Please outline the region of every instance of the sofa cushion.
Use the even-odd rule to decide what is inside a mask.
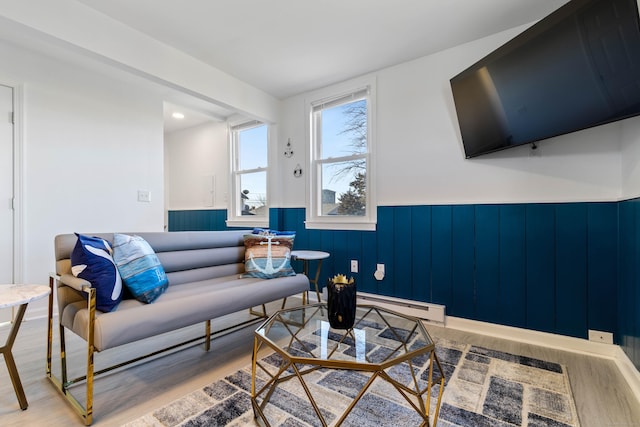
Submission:
[[[108,313],[98,313],[96,320],[94,343],[98,352],[114,347],[216,318],[268,302],[304,292],[310,288],[308,278],[302,274],[290,277],[276,278],[269,281],[266,287],[263,280],[255,278],[239,278],[238,273],[227,276],[175,286],[171,285],[153,304],[145,304],[133,299],[123,300],[116,311]],[[88,322],[86,301],[66,305],[61,316],[61,323],[85,339]]]
[[[168,287],[168,280],[165,271],[156,254],[147,241],[138,235],[114,234],[114,259],[122,278],[125,287],[129,290],[133,297],[139,301],[146,303],[150,303],[157,299]]]
[[[76,233],[77,241],[71,255],[71,271],[74,276],[81,278],[90,282],[92,287],[96,289],[96,309],[105,312],[112,311],[120,302],[122,298],[122,280],[117,268],[112,257],[113,253],[111,246],[107,240],[97,237],[92,237],[83,235]]]
[[[278,277],[292,276],[296,274],[292,268],[290,262],[290,255],[293,245],[295,234],[282,234],[265,231],[263,232],[247,234],[244,237],[245,253],[245,272],[242,277],[252,277],[266,279],[270,279]]]

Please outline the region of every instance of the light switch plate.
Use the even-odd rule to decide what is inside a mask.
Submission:
[[[138,190],[138,198],[137,196],[138,202],[149,202],[151,201],[150,192],[151,191],[145,190]]]

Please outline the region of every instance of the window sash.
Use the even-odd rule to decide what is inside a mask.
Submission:
[[[369,142],[370,136],[370,110],[369,87],[367,87],[345,95],[327,98],[311,103],[311,115],[313,134],[313,154],[312,163],[313,177],[311,178],[313,187],[313,206],[311,206],[312,221],[336,221],[359,222],[366,221],[371,217],[370,210],[374,207],[368,202],[370,187],[370,175],[368,171],[370,164],[370,146]],[[362,152],[341,156],[321,157],[323,141],[322,128],[322,111],[355,102],[365,100],[367,109],[367,139],[366,150]],[[323,177],[323,166],[348,162],[363,159],[366,165],[365,192],[366,202],[364,215],[330,215],[323,213],[324,205],[323,200],[325,177]]]
[[[266,126],[266,151],[268,157],[269,133],[269,128],[267,124],[256,120],[253,120],[229,127],[232,147],[231,150],[231,192],[232,196],[229,200],[227,226],[245,226],[249,224],[242,224],[247,223],[256,226],[265,226],[264,222],[268,217],[269,196],[268,191],[268,158],[267,161],[267,166],[260,166],[243,169],[240,168],[241,162],[240,132],[262,126]],[[243,208],[245,204],[241,194],[243,190],[242,185],[242,177],[246,175],[264,173],[265,179],[264,185],[265,197],[264,204],[265,208],[260,214],[248,215],[243,215]]]
[[[258,199],[252,201],[252,196],[263,194],[261,193],[248,193],[249,195],[245,202],[241,195],[246,186],[242,184],[243,177],[250,175],[264,173],[265,181],[265,190],[263,203],[264,208],[268,207],[268,200],[267,183],[266,168],[261,168],[252,170],[238,171],[235,175],[235,183],[236,190],[234,196],[236,199],[235,215],[239,217],[246,217],[245,205],[252,209],[252,205],[259,201]],[[264,218],[267,214],[266,209],[263,209],[262,213],[252,213],[251,216],[255,218]],[[246,210],[250,212],[250,209]]]
[[[336,97],[332,97],[317,101],[311,103],[312,107],[312,112],[314,113],[341,105],[368,98],[369,96],[369,87],[365,87],[354,92],[351,92],[347,94],[343,94]]]
[[[369,203],[367,202],[369,195],[369,174],[367,173],[369,164],[367,155],[355,156],[357,160],[364,160],[365,165],[365,190],[364,194],[365,200],[364,210],[363,214],[349,214],[329,213],[340,206],[339,198],[354,188],[349,186],[346,191],[341,192],[335,191],[330,188],[331,177],[325,176],[325,169],[333,165],[337,165],[348,162],[355,158],[329,159],[316,162],[315,170],[316,180],[316,187],[320,191],[316,191],[314,212],[316,218],[340,218],[344,221],[359,218],[365,218],[369,216]],[[333,202],[329,203],[325,202],[325,197],[330,196],[325,191],[333,192]],[[355,175],[359,172],[348,172],[347,180],[356,180]],[[335,205],[332,210],[327,208],[331,205]]]

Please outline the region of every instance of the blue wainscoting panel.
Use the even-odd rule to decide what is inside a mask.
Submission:
[[[527,289],[526,298],[527,328],[547,332],[554,332],[556,323],[555,278],[555,216],[556,204],[531,204],[526,206],[526,228],[525,247],[527,260],[526,277]]]
[[[296,237],[294,241],[294,249],[302,250],[305,249],[310,249],[308,231],[304,228],[305,214],[305,209],[301,208],[297,208],[293,209],[279,209],[283,211],[281,228],[287,230],[292,230],[296,232]]]
[[[474,280],[475,268],[475,209],[473,205],[459,205],[452,208],[452,282],[453,282],[451,310],[457,313],[459,317],[472,318],[475,316],[475,284]]]
[[[515,204],[500,206],[499,244],[500,248],[500,274],[499,278],[500,284],[498,298],[501,309],[499,323],[511,326],[526,327],[526,265],[525,242],[525,214],[526,210],[524,205]]]
[[[588,287],[587,280],[587,204],[582,203],[562,204],[557,206],[556,215],[556,315],[557,322],[556,332],[566,335],[584,338],[588,338],[587,291]]]
[[[618,314],[617,319],[619,335],[618,342],[625,351],[627,355],[633,354],[634,310],[635,290],[633,285],[635,281],[636,269],[632,262],[635,257],[636,245],[636,234],[635,207],[632,202],[627,201],[620,204],[619,211],[619,248],[620,252],[619,279],[620,284],[618,288]]]
[[[212,209],[210,210],[177,210],[168,212],[168,231],[197,231],[220,230],[228,230],[226,225],[227,213],[226,209]]]
[[[308,230],[308,235],[309,249],[325,250],[330,252],[332,248],[324,247],[323,244],[323,235],[332,233],[332,231],[314,230]],[[328,239],[324,239],[325,243]]]
[[[325,287],[327,279],[334,276],[338,271],[337,266],[341,265],[344,248],[339,248],[335,243],[335,237],[338,232],[331,230],[326,230],[323,232],[319,232],[319,230],[311,230],[311,247],[308,249],[316,249],[330,253],[329,258],[324,259],[322,264],[321,275],[318,282],[320,289]],[[312,260],[309,264],[313,272],[315,272],[317,267],[317,262]]]
[[[345,273],[349,277],[353,277],[356,282],[357,290],[363,291],[364,287],[361,278],[361,273],[363,264],[362,259],[363,246],[362,245],[362,233],[357,231],[345,231],[346,247],[346,256],[345,261],[347,264],[345,268]],[[355,260],[358,261],[358,273],[351,273],[351,260]]]
[[[306,230],[304,208],[270,208],[270,228],[296,231],[295,249],[323,250],[332,254],[323,264],[319,283],[323,286],[328,278],[338,273],[350,274],[350,260],[359,260],[359,272],[353,275],[360,291],[447,305],[447,315],[585,338],[589,329],[610,331],[637,367],[640,363],[640,199],[614,203],[577,203],[461,205],[385,206],[378,208],[377,231]],[[169,230],[225,230],[226,210],[169,211]],[[386,276],[380,282],[373,277],[377,263],[385,264]],[[294,266],[297,272],[303,269],[298,261]],[[315,272],[316,263],[312,263],[310,272]]]
[[[476,223],[475,232],[476,240],[475,244],[476,248],[475,258],[476,264],[476,320],[499,323],[501,309],[498,296],[500,295],[499,266],[499,230],[500,210],[498,205],[477,205],[476,210]]]
[[[374,275],[376,264],[378,259],[377,254],[377,233],[373,232],[359,232],[362,240],[362,253],[360,267],[359,265],[360,272],[358,276],[360,280],[358,285],[358,289],[369,293],[377,293],[377,280],[375,280]]]
[[[395,273],[394,256],[393,252],[395,248],[394,239],[394,227],[395,223],[394,218],[395,207],[378,207],[377,240],[377,259],[376,264],[380,263],[385,265],[385,276],[383,280],[377,281],[377,293],[389,296],[394,296],[394,285],[393,278]]]
[[[432,294],[434,303],[441,304],[451,307],[453,294],[452,271],[452,206],[432,206],[432,281]]]
[[[412,207],[411,222],[411,266],[413,298],[418,301],[428,302],[432,300],[431,277],[432,263],[431,226],[431,206],[416,206]]]
[[[333,232],[333,241],[332,245],[333,249],[333,256],[331,257],[333,262],[333,268],[337,273],[346,275],[348,277],[350,273],[350,263],[348,245],[347,232],[342,230]]]
[[[394,215],[393,234],[394,236],[393,245],[385,249],[393,254],[392,261],[393,259],[392,267],[394,269],[387,272],[393,281],[393,295],[400,298],[413,299],[414,287],[412,280],[413,259],[411,255],[412,243],[412,208],[408,206],[394,208]]]
[[[283,222],[284,210],[280,209],[269,209],[268,214],[269,212],[269,228],[277,230],[283,230]]]
[[[619,208],[619,227],[620,253],[618,299],[619,303],[618,315],[619,335],[618,341],[625,353],[640,371],[640,199],[621,202]]]
[[[593,203],[588,205],[588,224],[587,237],[588,241],[587,256],[588,304],[588,321],[589,329],[612,332],[616,330],[617,320],[611,313],[617,313],[617,296],[613,289],[617,289],[618,279],[618,229],[617,225],[618,209],[618,203]]]

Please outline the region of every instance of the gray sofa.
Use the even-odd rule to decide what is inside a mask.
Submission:
[[[241,278],[244,268],[244,231],[186,232],[155,232],[133,233],[145,239],[155,251],[167,274],[170,286],[157,300],[148,305],[133,299],[124,299],[114,311],[106,313],[95,310],[95,291],[88,282],[72,275],[70,256],[77,239],[75,234],[57,235],[54,241],[56,269],[50,280],[52,291],[49,303],[49,329],[47,375],[79,411],[87,425],[92,423],[93,356],[95,351],[102,351],[202,322],[205,326],[205,335],[168,348],[203,341],[208,351],[211,334],[211,319],[247,309],[259,319],[268,316],[263,304],[298,294],[303,294],[303,304],[309,287],[309,279],[303,274],[271,279]],[[87,341],[87,376],[69,381],[66,377],[65,342],[64,335],[66,329]],[[51,371],[54,287],[57,300],[61,347],[62,378],[58,379]],[[84,408],[70,393],[69,387],[78,382],[86,382],[87,388],[86,404]],[[113,234],[87,234],[113,241]],[[252,310],[262,305],[261,313]]]

